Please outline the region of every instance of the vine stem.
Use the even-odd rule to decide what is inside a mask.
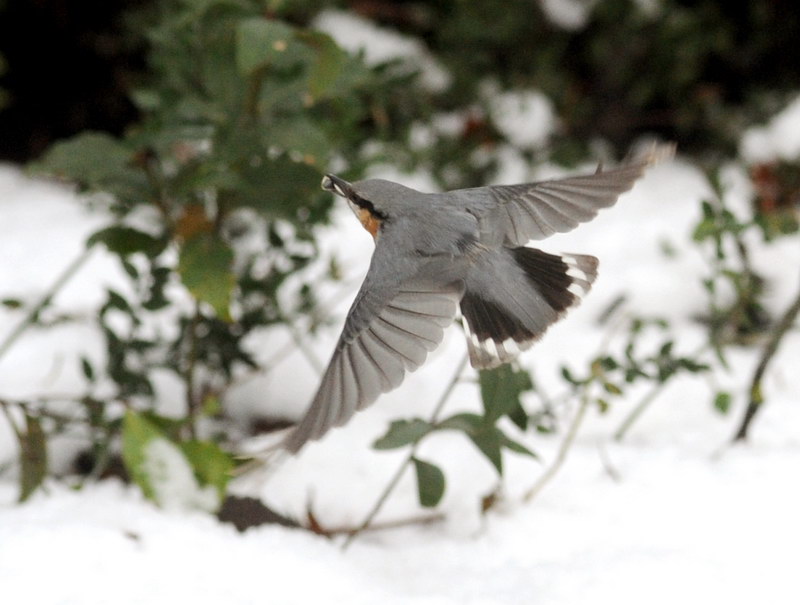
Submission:
[[[524,502],[529,503],[534,499],[558,472],[563,465],[574,441],[584,418],[589,407],[589,398],[585,389],[580,401],[580,404],[570,425],[567,433],[560,445],[554,461],[537,480],[533,486],[527,491],[523,498]]]
[[[758,412],[762,408],[764,400],[762,388],[762,379],[770,363],[777,351],[783,338],[795,321],[800,313],[800,291],[796,298],[781,318],[778,324],[772,332],[765,346],[752,378],[749,392],[750,400],[741,423],[734,437],[733,442],[746,440],[750,425]]]
[[[368,529],[390,495],[394,490],[407,469],[415,457],[420,441],[413,444],[409,453],[400,465],[361,524],[355,530],[351,531],[348,537],[342,546],[342,550],[346,550],[359,534]],[[452,393],[460,378],[467,364],[468,357],[465,353],[462,359],[434,409],[429,420],[431,424],[436,422],[442,409]]]
[[[639,402],[629,414],[625,418],[613,435],[613,439],[618,442],[623,440],[628,431],[664,389],[673,377],[677,376],[677,372],[665,380],[656,384]],[[708,347],[707,343],[702,345],[690,355],[690,359],[697,359],[705,352]]]
[[[31,326],[36,322],[38,316],[41,312],[58,292],[74,275],[83,265],[88,259],[92,251],[92,247],[88,247],[68,265],[56,279],[37,304],[32,307],[25,316],[6,337],[0,344],[0,358],[2,358],[21,335]]]

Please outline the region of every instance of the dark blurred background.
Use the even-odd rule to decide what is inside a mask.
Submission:
[[[291,1],[277,3],[281,18],[305,25],[320,10],[331,6],[348,9],[423,41],[454,76],[450,89],[424,99],[430,110],[450,110],[475,103],[477,86],[486,76],[496,79],[503,88],[538,88],[553,100],[562,125],[552,151],[578,149],[588,137],[602,137],[622,150],[640,133],[654,133],[679,142],[682,151],[733,152],[740,128],[762,120],[781,105],[800,83],[800,11],[795,0],[761,0],[727,3],[710,0],[665,0],[646,3],[629,0],[600,0],[586,15],[582,24],[558,25],[537,0],[486,0],[479,2],[358,0],[339,2]],[[38,156],[50,143],[89,128],[119,134],[139,117],[127,94],[133,85],[146,75],[146,41],[129,16],[157,9],[158,0],[82,0],[0,0],[0,159],[23,162]],[[490,139],[496,135],[490,125],[477,120],[471,134]]]

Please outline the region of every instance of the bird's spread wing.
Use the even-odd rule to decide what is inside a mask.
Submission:
[[[319,438],[332,428],[343,424],[359,410],[373,403],[380,394],[399,387],[407,371],[418,369],[428,354],[442,342],[444,329],[453,322],[464,285],[459,281],[442,284],[413,272],[411,267],[390,272],[391,260],[378,246],[370,270],[348,315],[342,334],[316,394],[305,416],[281,444],[287,451],[296,452],[308,441]],[[403,273],[410,274],[403,280]]]
[[[515,246],[523,246],[531,239],[543,239],[557,232],[566,232],[594,218],[600,209],[612,206],[620,195],[630,189],[647,167],[672,156],[674,152],[674,145],[655,146],[645,155],[617,168],[592,174],[518,185],[487,187],[494,202],[481,217],[483,233],[502,233],[506,241]]]

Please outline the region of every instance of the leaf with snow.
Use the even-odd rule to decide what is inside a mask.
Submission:
[[[201,486],[195,476],[195,472],[189,460],[180,447],[171,441],[167,437],[157,426],[135,411],[128,409],[123,420],[122,439],[122,451],[123,461],[129,474],[147,498],[166,508],[188,508],[212,511],[217,509],[222,500],[216,489],[211,486]]]

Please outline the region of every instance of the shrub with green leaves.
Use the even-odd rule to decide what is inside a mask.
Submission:
[[[90,476],[100,476],[111,461],[118,435],[122,435],[122,457],[128,473],[149,496],[156,496],[150,464],[144,464],[153,442],[168,442],[193,470],[199,483],[223,491],[232,459],[218,446],[227,439],[224,424],[209,422],[225,412],[219,402],[236,376],[258,366],[242,342],[254,330],[306,318],[311,330],[319,320],[314,291],[307,279],[286,283],[318,256],[313,228],[327,220],[332,199],[319,189],[322,173],[334,159],[356,173],[363,165],[359,151],[377,113],[393,113],[391,92],[405,86],[409,78],[366,66],[360,58],[344,52],[328,35],[284,21],[255,0],[207,0],[202,2],[162,1],[135,16],[134,24],[145,33],[149,46],[149,79],[130,93],[143,117],[119,139],[100,132],[87,132],[56,144],[35,164],[35,171],[74,182],[94,208],[106,210],[111,222],[88,239],[87,247],[102,246],[117,257],[129,280],[129,289],[109,289],[96,318],[106,343],[106,364],[101,369],[88,359],[79,360],[88,385],[79,402],[91,431]],[[16,401],[18,407],[32,411],[27,426],[17,427],[24,457],[22,497],[27,497],[44,474],[31,449],[42,459],[46,444],[35,414],[47,414],[46,405]],[[185,404],[181,417],[169,419],[156,413],[152,376],[156,370],[170,372],[184,384]],[[116,392],[98,400],[96,386],[110,379]],[[113,410],[112,401],[127,409],[123,421]],[[35,323],[39,309],[28,318]],[[327,279],[337,278],[332,267]]]

